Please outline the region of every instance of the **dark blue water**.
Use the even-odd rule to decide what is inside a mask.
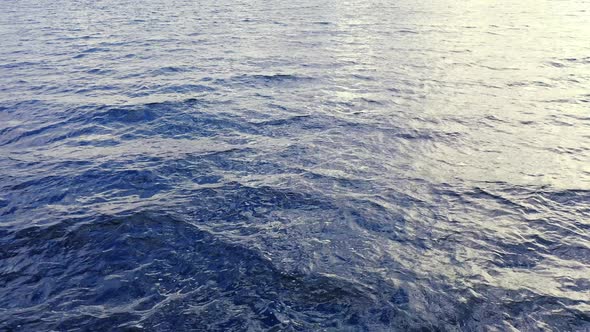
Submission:
[[[375,0],[329,1],[50,0],[5,0],[0,2],[0,331],[590,331],[590,4],[586,1],[387,1]]]

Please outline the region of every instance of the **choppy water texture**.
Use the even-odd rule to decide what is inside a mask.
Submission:
[[[100,1],[3,0],[0,9],[0,331],[261,331],[389,331],[434,330],[447,331],[536,330],[586,331],[590,329],[590,7],[589,1],[421,1],[337,0],[266,1],[110,0]]]

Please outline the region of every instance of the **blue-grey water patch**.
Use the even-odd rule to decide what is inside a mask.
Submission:
[[[0,2],[0,331],[588,331],[590,326],[590,7],[588,1],[459,1],[303,0],[299,1],[79,0],[6,0]]]

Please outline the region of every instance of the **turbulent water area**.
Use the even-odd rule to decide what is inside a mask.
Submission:
[[[0,331],[590,331],[590,2],[580,0],[514,1],[306,0],[290,1],[166,0],[0,0]]]

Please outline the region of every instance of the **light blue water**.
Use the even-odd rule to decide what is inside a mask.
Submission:
[[[259,331],[403,331],[420,330],[465,331],[522,330],[588,331],[590,327],[590,3],[586,1],[381,1],[377,0],[323,1],[54,0],[7,0],[0,2],[0,331]]]

